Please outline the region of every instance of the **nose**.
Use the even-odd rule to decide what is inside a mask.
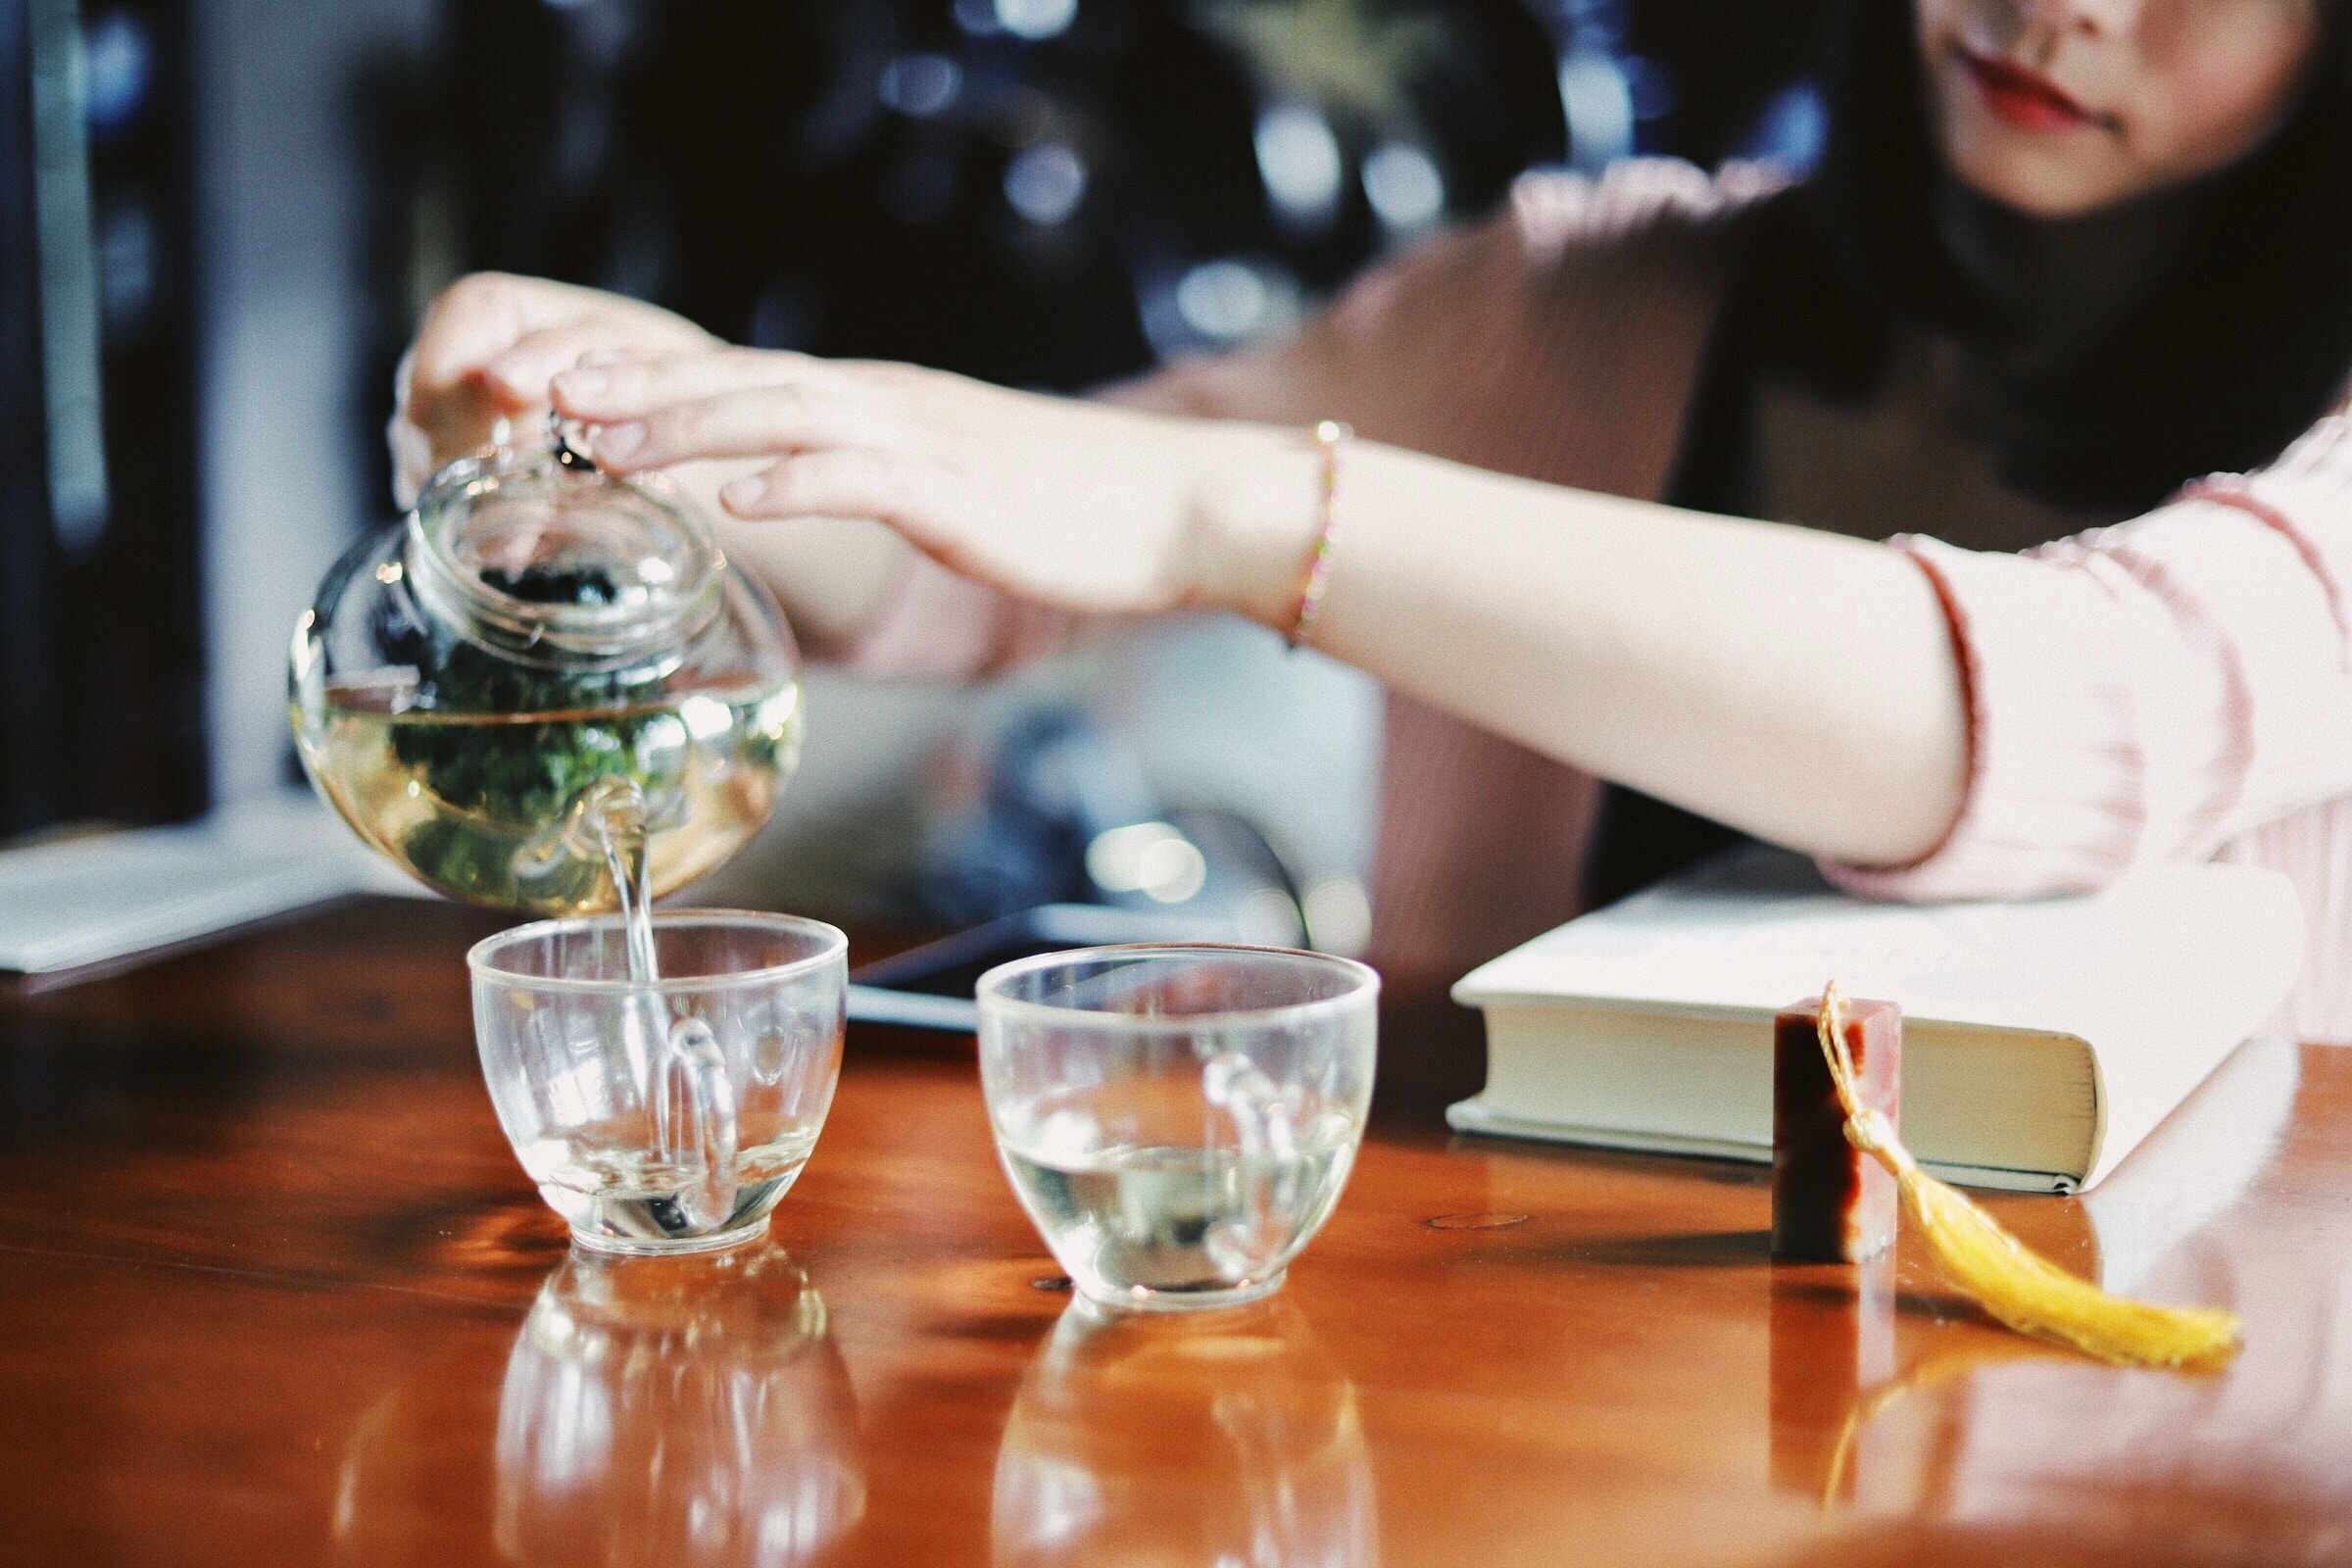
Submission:
[[[2025,32],[2052,42],[2067,34],[2112,37],[2126,36],[2136,26],[2146,0],[2012,0]]]

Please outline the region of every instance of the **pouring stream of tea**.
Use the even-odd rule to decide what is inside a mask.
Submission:
[[[650,991],[661,978],[651,923],[652,888],[648,808],[643,789],[634,779],[611,778],[592,804],[594,826],[624,926],[631,982]]]
[[[660,967],[653,930],[649,806],[643,787],[633,778],[612,775],[581,802],[599,843],[623,923],[630,980],[647,1053],[640,1079],[648,1088],[657,1145],[666,1160],[699,1166],[700,1178],[679,1191],[676,1200],[686,1225],[699,1231],[718,1227],[734,1207],[737,1200],[737,1139],[723,1054],[708,1021],[686,1016],[672,1024],[659,986]]]

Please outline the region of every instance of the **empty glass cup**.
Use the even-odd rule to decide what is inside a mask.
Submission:
[[[1372,1088],[1379,977],[1363,964],[1312,953],[1205,945],[1136,945],[1047,955],[991,969],[978,983],[981,1078],[1000,1154],[1021,1201],[1080,1293],[1103,1304],[1152,1310],[1234,1304],[1268,1295],[1337,1202],[1362,1135]]]
[[[809,1157],[832,1099],[840,1069],[846,988],[846,937],[831,925],[792,916],[725,910],[682,910],[652,917],[660,979],[649,986],[632,983],[624,923],[618,915],[537,922],[486,939],[469,952],[477,1043],[496,1112],[524,1168],[584,1248],[622,1252],[704,1250],[755,1238]]]

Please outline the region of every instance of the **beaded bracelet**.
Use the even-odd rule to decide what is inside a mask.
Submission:
[[[1324,419],[1312,426],[1310,433],[1320,461],[1317,538],[1308,559],[1288,644],[1293,651],[1305,646],[1306,638],[1321,609],[1340,530],[1337,504],[1341,448],[1353,437],[1351,426],[1340,420]]]

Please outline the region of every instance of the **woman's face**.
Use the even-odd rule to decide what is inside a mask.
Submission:
[[[2217,171],[2252,152],[2287,116],[2314,68],[2324,29],[2317,0],[1916,0],[1918,30],[1937,140],[1953,172],[1981,194],[2040,217],[2075,217]]]

